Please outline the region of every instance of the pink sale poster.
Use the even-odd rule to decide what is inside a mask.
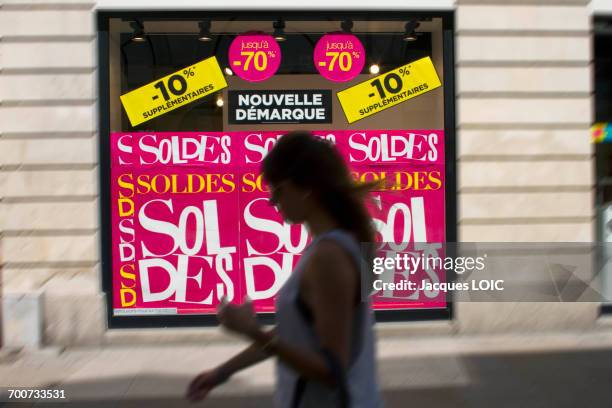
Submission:
[[[260,174],[261,161],[284,132],[195,132],[111,133],[111,177],[113,313],[119,315],[212,314],[223,297],[237,304],[250,297],[257,312],[274,312],[275,295],[288,277],[311,239],[305,227],[284,222],[277,209],[268,202],[269,192]],[[445,242],[444,153],[444,133],[439,130],[358,130],[342,131],[326,130],[313,133],[336,144],[356,181],[384,180],[379,188],[369,194],[366,204],[373,218],[377,232],[378,254],[390,255],[403,252],[422,244],[439,244]],[[375,309],[438,308],[446,305],[443,293],[386,289],[372,292]],[[441,271],[418,271],[409,279],[434,281],[445,279]],[[376,278],[389,283],[406,278],[405,271],[388,270]]]

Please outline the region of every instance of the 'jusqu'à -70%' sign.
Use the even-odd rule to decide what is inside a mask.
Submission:
[[[274,312],[275,296],[311,239],[304,226],[286,224],[276,208],[268,204],[269,193],[260,173],[261,161],[284,132],[253,132],[111,133],[112,305],[114,315],[205,314],[214,313],[220,299],[226,296],[233,302],[241,303],[248,295],[258,312]],[[384,179],[387,187],[372,193],[367,204],[376,226],[378,241],[395,243],[410,242],[436,243],[445,241],[444,184],[444,133],[439,130],[396,130],[338,131],[314,131],[317,137],[325,138],[336,145],[357,181]],[[445,307],[444,293],[394,290],[375,293],[372,304],[379,309]],[[423,271],[409,278],[414,281],[440,282],[445,278],[432,271]],[[387,271],[378,278],[390,283],[405,278],[403,271]]]
[[[263,81],[271,77],[276,73],[280,66],[281,60],[281,49],[272,35],[257,33],[238,35],[231,43],[228,54],[228,58],[232,71],[239,77],[250,82],[258,82]]]

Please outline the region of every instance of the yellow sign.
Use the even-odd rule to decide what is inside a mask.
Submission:
[[[129,92],[121,96],[121,101],[132,126],[137,125],[206,96],[227,87],[227,83],[215,56],[213,56]]]
[[[351,87],[337,93],[338,98],[349,123],[357,121],[437,88],[442,85],[430,58],[425,57]]]

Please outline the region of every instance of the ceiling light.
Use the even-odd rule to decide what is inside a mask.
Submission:
[[[341,22],[341,30],[346,33],[351,33],[351,31],[353,27],[353,22],[351,19],[347,19]]]
[[[273,23],[274,32],[273,33],[273,37],[274,37],[276,41],[283,42],[281,41],[286,41],[286,37],[284,31],[285,27],[285,23],[283,20],[279,19]]]
[[[405,31],[403,39],[403,41],[409,42],[416,41],[417,39],[416,31],[415,30],[419,27],[420,23],[416,20],[412,20],[408,22],[407,22],[405,26]]]
[[[204,20],[199,23],[200,31],[198,36],[198,40],[203,42],[207,42],[212,41],[212,38],[210,32],[211,23],[210,20]]]
[[[375,64],[371,64],[373,65],[370,65],[369,70],[370,74],[376,75],[377,74],[380,72],[380,68],[379,65]]]
[[[224,70],[225,74],[229,76],[232,76],[233,75],[233,71],[229,67],[225,67]]]
[[[222,97],[218,97],[216,101],[217,108],[218,107],[222,107],[224,106],[224,102]]]
[[[141,23],[135,21],[130,23],[130,25],[133,30],[133,34],[131,40],[131,41],[136,42],[142,42],[146,41],[145,32],[144,34],[144,29]]]

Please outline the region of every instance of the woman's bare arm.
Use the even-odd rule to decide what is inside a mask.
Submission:
[[[206,397],[212,389],[228,380],[233,374],[243,369],[253,365],[268,358],[270,355],[262,351],[258,344],[254,343],[253,344],[222,364],[210,370],[203,371],[192,380],[187,388],[186,397],[193,402],[198,401]],[[265,333],[273,334],[274,328]]]
[[[270,354],[263,351],[261,347],[257,342],[254,342],[242,351],[220,365],[215,369],[219,370],[220,374],[226,378],[227,378],[239,371],[247,368],[265,360],[271,356]],[[275,327],[265,332],[267,336],[275,336]]]
[[[347,254],[336,244],[332,242],[321,242],[311,257],[304,273],[302,283],[304,300],[313,312],[314,320],[314,329],[320,342],[320,346],[333,353],[345,368],[348,366],[353,307],[357,281],[354,266]],[[307,378],[331,385],[335,385],[335,379],[322,355],[318,352],[305,349],[280,341],[274,341],[274,335],[260,331],[256,331],[250,335],[259,345],[270,344],[275,354],[287,364]]]

